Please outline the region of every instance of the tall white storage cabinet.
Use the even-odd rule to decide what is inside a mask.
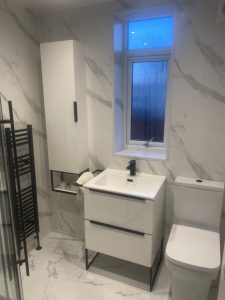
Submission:
[[[50,170],[78,174],[88,168],[88,153],[87,130],[87,116],[85,90],[85,64],[83,47],[76,41],[69,40],[65,41],[44,43],[41,44],[41,57],[45,110],[48,148],[49,164]]]

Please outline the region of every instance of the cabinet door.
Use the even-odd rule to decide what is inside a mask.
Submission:
[[[87,220],[85,220],[85,247],[88,249],[99,252],[122,259],[145,266],[150,267],[152,266],[153,259],[152,250],[152,237],[146,234],[142,235],[143,236],[111,228],[106,227],[96,224],[94,224]]]
[[[74,173],[79,173],[82,171],[80,167],[80,161],[78,148],[82,146],[78,138],[78,123],[75,122],[74,117],[74,101],[76,101],[75,80],[75,68],[74,41],[65,41],[61,42],[54,42],[41,44],[41,55],[44,97],[47,134],[48,145],[49,165],[51,170],[64,171]],[[84,77],[80,79],[84,82]],[[82,67],[84,68],[84,63]]]
[[[114,195],[97,191],[93,191],[85,188],[85,219],[98,221],[100,222],[138,231],[143,233],[152,234],[153,232],[153,213],[154,201],[129,197],[129,196],[118,195]]]

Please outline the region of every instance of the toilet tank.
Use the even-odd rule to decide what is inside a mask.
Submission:
[[[214,231],[219,232],[220,228],[220,223],[223,204],[224,190],[224,183],[222,182],[213,181],[196,179],[192,178],[182,177],[178,176],[175,181],[174,196],[174,223],[179,224],[196,227],[200,228]]]

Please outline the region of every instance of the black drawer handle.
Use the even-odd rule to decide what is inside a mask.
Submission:
[[[116,226],[103,223],[91,220],[90,219],[90,223],[93,224],[98,225],[100,226],[109,228],[114,229],[125,232],[134,234],[136,235],[143,236],[146,234],[138,231],[137,231],[124,228]]]
[[[145,202],[146,200],[145,198],[137,197],[135,196],[122,194],[118,193],[105,191],[94,189],[90,188],[92,189],[88,189],[93,192],[101,193],[105,194],[118,196],[126,198],[126,197],[141,201]]]
[[[74,121],[75,123],[78,122],[78,111],[77,102],[74,102]]]

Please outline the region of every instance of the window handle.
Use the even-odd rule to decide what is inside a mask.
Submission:
[[[150,138],[152,139],[146,141],[143,145],[143,146],[147,147],[151,147],[150,143],[154,141],[154,137]]]

